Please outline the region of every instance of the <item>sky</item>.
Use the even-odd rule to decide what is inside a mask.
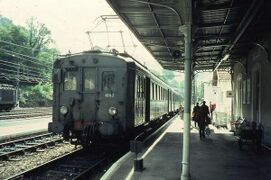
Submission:
[[[44,23],[51,32],[55,42],[55,46],[63,55],[69,52],[74,53],[91,49],[89,38],[86,32],[91,30],[94,31],[106,31],[105,25],[98,16],[105,15],[110,15],[115,14],[114,12],[105,0],[0,0],[0,15],[11,19],[15,24],[24,26],[27,19],[34,17],[41,23]],[[154,59],[151,55],[133,35],[131,32],[130,34],[124,24],[116,20],[109,20],[107,23],[110,31],[123,31],[124,41],[125,45],[130,47],[126,47],[126,51],[147,66],[161,72],[161,67]],[[121,53],[123,50],[121,38],[121,33],[90,33],[91,41],[94,46],[105,48],[109,46],[119,50]],[[108,38],[110,43],[108,45]]]

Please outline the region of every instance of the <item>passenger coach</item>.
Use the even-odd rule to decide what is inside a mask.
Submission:
[[[49,131],[60,133],[62,132],[65,139],[71,139],[80,144],[85,143],[92,143],[104,139],[119,139],[130,138],[139,133],[148,124],[161,120],[164,116],[171,115],[177,112],[180,104],[180,99],[178,94],[174,91],[164,82],[152,73],[145,67],[127,54],[120,54],[106,53],[98,51],[89,51],[84,53],[69,55],[59,59],[55,62],[53,76],[54,91],[53,112],[53,122],[49,124]]]

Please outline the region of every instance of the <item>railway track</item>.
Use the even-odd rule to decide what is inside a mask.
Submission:
[[[97,177],[95,172],[106,164],[108,159],[106,154],[100,152],[99,154],[95,153],[95,155],[91,154],[83,149],[78,149],[73,152],[64,155],[46,163],[42,164],[39,166],[25,172],[23,172],[8,178],[9,179],[64,179],[68,180],[75,179],[96,179]]]
[[[17,110],[10,112],[1,112],[0,115],[0,120],[14,119],[23,118],[31,117],[46,116],[52,115],[52,109],[50,108],[32,108],[28,109],[23,109]]]
[[[107,144],[90,149],[85,149],[81,148],[74,150],[74,151],[64,155],[62,155],[54,159],[34,167],[30,169],[7,178],[6,179],[61,179],[71,180],[72,179],[99,179],[104,172],[104,170],[108,169],[111,164],[117,159],[128,151],[127,147],[120,145],[111,145]],[[155,128],[151,130],[146,132],[146,136],[142,136],[142,140],[147,144],[151,143],[154,137],[161,132],[161,130],[170,124],[170,122],[167,122],[159,128]]]
[[[39,151],[43,151],[44,149],[52,147],[59,143],[63,142],[63,140],[61,136],[53,134],[54,133],[48,133],[44,134],[31,137],[21,139],[3,143],[0,144],[0,159],[5,160],[19,160],[20,156],[29,155],[33,152]]]
[[[120,151],[119,149],[124,149],[120,146],[114,146],[102,145],[104,146],[97,147],[90,149],[84,149],[80,147],[75,150],[74,148],[64,155],[60,154],[52,159],[45,161],[41,161],[35,166],[31,165],[30,169],[28,168],[16,168],[19,170],[14,173],[10,173],[9,176],[5,175],[2,177],[5,179],[37,179],[41,178],[50,179],[89,179],[89,177],[94,177],[90,179],[95,179],[102,174],[102,170],[107,167],[109,163],[113,162],[113,160],[122,155],[122,150]],[[54,138],[52,134],[48,133],[43,135],[33,137],[0,144],[0,166],[0,173],[1,171],[1,161],[3,166],[6,162],[15,163],[14,166],[16,166],[16,163],[22,162],[21,164],[25,164],[24,161],[27,159],[37,159],[37,154],[48,153],[51,151],[55,151],[58,147],[52,148],[59,142],[63,142],[61,138],[58,136]],[[31,155],[32,152],[39,152],[37,153],[33,153],[33,158]],[[59,144],[59,147],[63,147],[63,144]],[[32,160],[28,160],[29,163],[32,163]],[[25,169],[23,172],[19,169]],[[1,178],[1,172],[0,174],[0,180]]]
[[[51,111],[52,109],[52,107],[36,107],[34,108],[23,108],[13,109],[13,110],[8,112],[4,111],[0,111],[0,115],[17,114],[24,113],[35,112],[40,111],[38,112],[43,111]]]

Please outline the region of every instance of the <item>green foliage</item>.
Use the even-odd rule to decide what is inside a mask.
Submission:
[[[40,84],[42,83],[39,84],[35,86],[28,86],[21,88],[19,102],[20,100],[20,106],[25,107],[32,107],[47,106],[51,106],[52,100],[52,92],[53,94],[52,85],[49,83]]]
[[[53,59],[58,53],[57,49],[49,47],[53,41],[51,35],[51,33],[45,25],[36,21],[35,18],[30,18],[27,22],[27,26],[25,27],[14,25],[11,20],[4,17],[0,16],[0,59],[9,63],[13,63],[13,67],[5,65],[4,69],[12,69],[10,70],[6,70],[6,74],[10,75],[12,81],[16,81],[17,78],[22,81],[28,78],[26,76],[32,77],[30,79],[36,78],[40,81],[50,81],[51,78],[49,78],[51,75]],[[16,78],[18,70],[21,76]],[[19,64],[20,66],[19,71],[18,68]]]
[[[50,82],[52,73],[52,65],[55,58],[59,53],[57,49],[50,47],[53,42],[50,30],[43,24],[39,22],[34,18],[30,18],[26,23],[26,27],[15,25],[10,19],[0,16],[0,69],[1,73],[0,78],[0,82],[15,84],[19,81],[20,87],[20,106],[48,106],[52,100],[52,85],[44,82]],[[41,82],[37,85],[33,84],[33,82]]]
[[[174,88],[180,92],[181,98],[181,102],[183,102],[184,92],[184,82],[181,77],[182,75],[183,74],[179,73],[169,70],[163,69],[162,73],[160,73],[154,70],[152,70],[154,74],[156,74],[163,80],[173,88]]]
[[[4,17],[0,16],[0,44],[1,49],[7,50],[11,50],[20,53],[25,52],[26,49],[23,49],[17,46],[12,45],[11,43],[14,43],[19,45],[20,46],[25,46],[27,43],[27,30],[24,28],[23,27],[14,25],[11,20],[8,19]],[[0,57],[4,59],[13,60],[17,59],[16,58],[10,54],[6,53],[4,52],[6,51],[1,50],[0,53]]]
[[[32,55],[36,57],[40,54],[43,49],[47,49],[48,47],[48,45],[54,41],[52,39],[50,30],[43,24],[37,21],[36,20],[36,19],[32,17],[28,20],[27,21],[28,40],[28,44],[32,49]]]

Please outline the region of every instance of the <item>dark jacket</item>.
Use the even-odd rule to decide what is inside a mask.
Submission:
[[[210,114],[208,106],[204,104],[200,107],[200,116],[198,124],[199,122],[199,126],[200,124],[205,125],[207,123],[209,112]]]

